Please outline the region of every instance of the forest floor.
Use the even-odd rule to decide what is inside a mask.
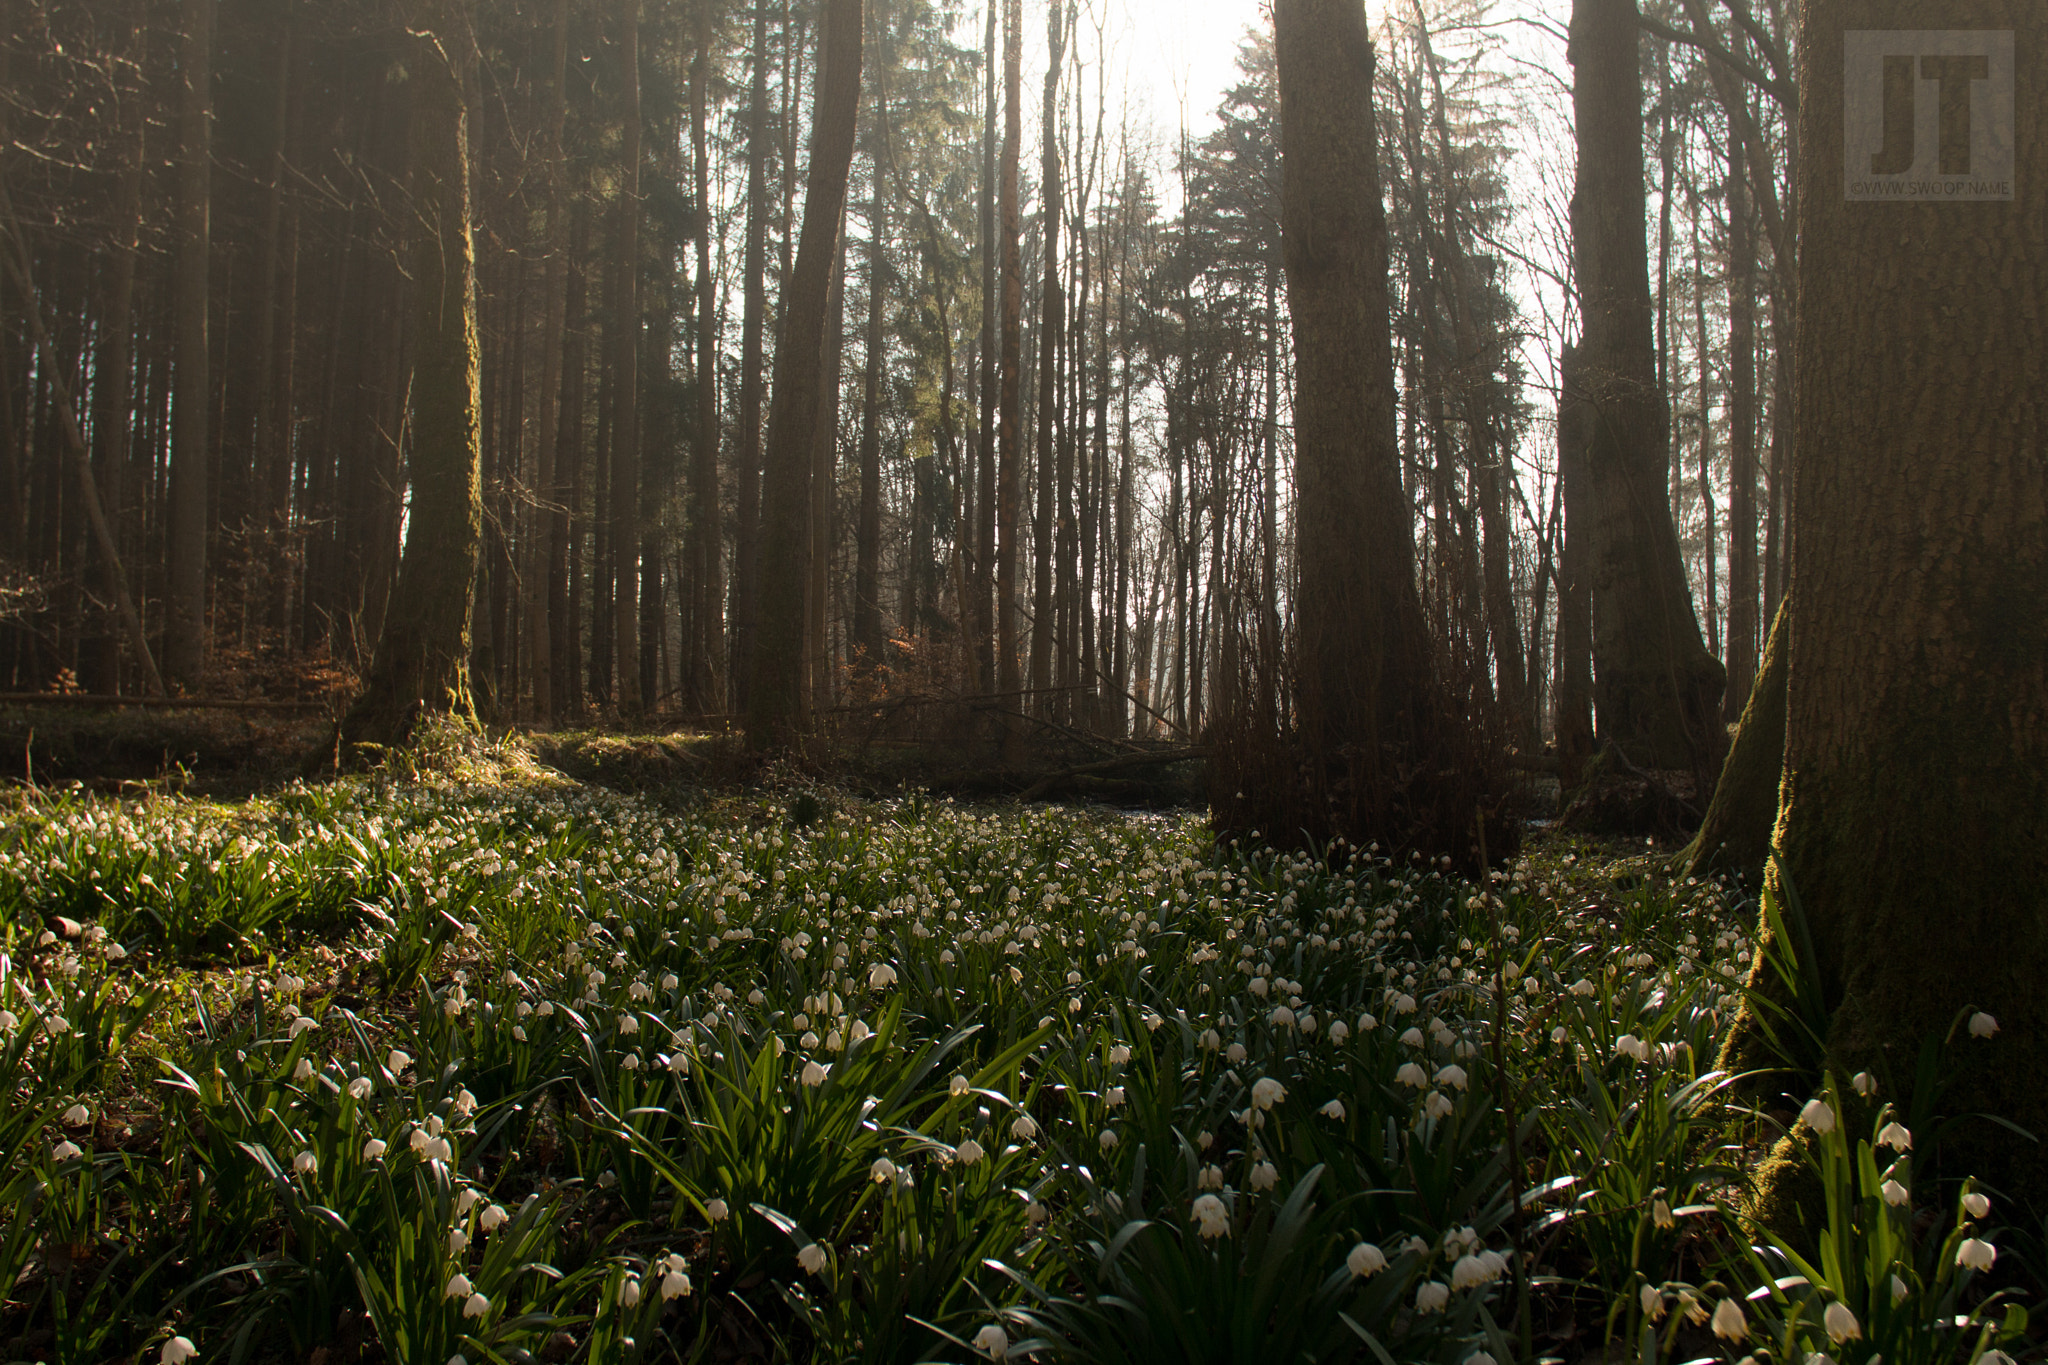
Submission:
[[[1543,829],[1484,888],[1422,864],[1217,846],[1194,809],[954,800],[877,770],[844,782],[793,765],[743,770],[730,741],[595,735],[435,744],[385,771],[309,785],[285,778],[298,736],[227,723],[273,765],[179,764],[123,791],[81,776],[9,792],[0,843],[0,1357],[92,1362],[178,1356],[182,1337],[215,1361],[751,1360],[1439,1361],[1723,1358],[1964,1361],[2026,1341],[2012,1305],[2038,1293],[2041,1240],[1938,1160],[1936,1116],[1915,1097],[1873,1108],[1824,1090],[1815,1159],[1840,1196],[1792,1246],[1742,1220],[1742,1173],[1795,1110],[1750,1107],[1712,1065],[1756,952],[1757,907],[1739,888],[1671,876],[1666,845],[1573,838]],[[1920,1134],[1910,1157],[1881,1126],[1896,1120]]]

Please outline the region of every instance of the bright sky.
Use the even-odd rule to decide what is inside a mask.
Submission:
[[[1106,12],[1105,39],[1112,51],[1112,72],[1120,59],[1127,66],[1134,104],[1147,106],[1155,127],[1170,136],[1180,126],[1183,103],[1191,135],[1198,136],[1213,125],[1213,113],[1224,91],[1236,81],[1235,58],[1246,27],[1271,25],[1261,0],[1090,0],[1083,12],[1082,27],[1088,27],[1095,14]],[[1082,43],[1084,53],[1093,42],[1092,32]]]

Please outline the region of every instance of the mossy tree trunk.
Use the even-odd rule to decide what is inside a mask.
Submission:
[[[413,19],[411,146],[412,270],[416,304],[410,408],[410,511],[403,553],[367,684],[342,723],[336,753],[348,759],[363,746],[405,744],[423,715],[445,713],[474,728],[477,722],[469,678],[472,607],[482,535],[479,372],[464,75],[475,54],[470,0],[420,0]]]
[[[1785,768],[1771,879],[1788,878],[1803,904],[1830,1013],[1827,1063],[1844,1074],[1868,1069],[1900,1096],[1924,1040],[1944,1036],[1962,1011],[1988,1011],[2000,1027],[1988,1042],[1961,1036],[1943,1060],[1945,1114],[1996,1114],[2048,1139],[2048,639],[2048,311],[2048,88],[2028,70],[2029,55],[2048,50],[2048,10],[2029,0],[1805,0],[1803,7],[1798,345]],[[2021,72],[1991,62],[1972,80],[1978,112],[2012,98],[2013,201],[1858,201],[1845,196],[1845,30],[2010,30]],[[1974,1173],[2038,1204],[2048,1192],[2043,1150],[1984,1120],[1965,1120],[1944,1144],[1944,1170]],[[1932,79],[1921,80],[1919,100],[1937,98]],[[1920,161],[1937,164],[1932,137]]]
[[[828,0],[821,44],[821,70],[815,85],[807,183],[797,252],[783,307],[784,321],[777,344],[767,432],[762,511],[759,614],[747,701],[747,737],[755,750],[788,746],[810,728],[805,695],[806,589],[810,571],[811,477],[825,358],[823,352],[833,275],[841,258],[839,240],[856,123],[862,56],[863,0]]]
[[[1638,17],[1635,0],[1574,0],[1568,52],[1574,75],[1574,111],[1579,157],[1571,214],[1575,266],[1583,316],[1571,401],[1587,406],[1584,428],[1589,542],[1583,564],[1591,576],[1592,635],[1598,734],[1640,766],[1712,771],[1726,733],[1718,710],[1725,673],[1703,644],[1674,528],[1668,493],[1668,409],[1659,386],[1647,257]],[[1568,526],[1568,538],[1580,532],[1576,517]]]
[[[1676,861],[1691,875],[1698,876],[1724,869],[1753,884],[1767,861],[1777,809],[1784,754],[1788,647],[1785,609],[1782,603],[1766,641],[1762,660],[1699,831]]]

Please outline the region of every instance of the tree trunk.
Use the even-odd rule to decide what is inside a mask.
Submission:
[[[788,747],[810,727],[803,699],[805,588],[809,565],[805,534],[810,520],[810,474],[820,403],[824,337],[832,273],[839,256],[839,238],[859,100],[863,0],[827,0],[820,69],[814,94],[809,163],[800,239],[784,307],[784,320],[777,346],[768,435],[762,530],[764,542],[778,548],[761,562],[760,615],[747,708],[747,742],[756,749]]]
[[[1636,0],[1575,0],[1568,55],[1574,69],[1574,111],[1579,149],[1578,175],[1571,211],[1575,262],[1583,316],[1576,399],[1589,405],[1586,425],[1594,661],[1599,735],[1641,766],[1703,770],[1720,759],[1722,668],[1704,646],[1682,563],[1668,496],[1668,408],[1657,382],[1657,360],[1646,258],[1640,69]]]
[[[1593,753],[1591,562],[1594,536],[1588,474],[1589,427],[1593,417],[1584,398],[1578,347],[1567,342],[1559,359],[1560,390],[1557,434],[1560,493],[1564,517],[1562,545],[1559,554],[1554,734],[1562,788],[1567,794],[1580,785],[1586,763]]]
[[[747,707],[757,612],[763,389],[763,339],[766,304],[766,233],[768,210],[766,167],[769,137],[766,78],[768,60],[766,14],[768,0],[756,0],[747,124],[747,210],[742,274],[744,290],[735,461],[736,512],[731,614],[730,706],[743,710]]]
[[[1435,841],[1448,830],[1429,828],[1426,791],[1399,789],[1397,771],[1404,760],[1422,753],[1431,768],[1442,718],[1435,693],[1428,629],[1415,582],[1413,537],[1401,480],[1389,323],[1388,258],[1372,101],[1374,59],[1364,9],[1356,0],[1275,0],[1274,13],[1281,142],[1281,239],[1297,366],[1295,404],[1298,562],[1296,703],[1298,758],[1311,777],[1295,819],[1314,837],[1334,827],[1360,843],[1375,838],[1396,852]],[[1454,827],[1469,825],[1469,806]]]
[[[977,433],[977,495],[973,533],[972,611],[968,613],[975,661],[974,685],[987,692],[996,688],[996,610],[994,605],[997,503],[997,407],[999,398],[997,320],[999,310],[996,225],[997,142],[996,3],[987,0],[983,63],[985,90],[980,203],[980,240],[982,259],[982,310],[978,356],[980,367],[980,421]]]
[[[1038,335],[1038,395],[1034,421],[1036,514],[1033,519],[1033,614],[1029,663],[1029,684],[1034,694],[1026,710],[1043,711],[1050,706],[1051,666],[1055,635],[1053,546],[1056,444],[1062,441],[1059,383],[1060,342],[1064,334],[1064,299],[1059,276],[1059,230],[1062,208],[1060,153],[1056,123],[1058,87],[1065,31],[1062,0],[1051,0],[1048,10],[1048,64],[1044,82],[1041,137],[1041,250],[1043,270]]]
[[[1691,875],[1700,876],[1722,867],[1753,883],[1762,870],[1770,850],[1784,756],[1788,644],[1784,608],[1780,608],[1766,643],[1760,669],[1731,741],[1729,751],[1698,833],[1676,861]]]
[[[614,647],[613,668],[614,700],[622,716],[636,715],[641,707],[637,603],[640,476],[640,422],[639,383],[641,322],[639,297],[640,263],[639,242],[642,121],[639,87],[639,0],[619,0],[619,58],[623,115],[617,207],[618,312],[614,320],[614,421],[610,477],[611,619],[608,627]]]
[[[687,592],[694,624],[693,636],[682,643],[686,670],[685,708],[707,714],[724,708],[718,680],[724,653],[723,605],[724,601],[719,460],[720,440],[716,288],[711,259],[710,163],[707,128],[707,89],[712,73],[711,33],[707,7],[701,7],[697,19],[697,45],[691,68],[691,129],[696,210],[697,420],[693,454],[690,584],[679,586],[679,595]]]
[[[881,664],[883,642],[880,601],[881,514],[880,412],[885,345],[886,260],[884,244],[888,217],[883,188],[884,150],[888,115],[886,79],[889,59],[885,48],[876,67],[870,159],[872,176],[867,273],[868,303],[858,459],[859,477],[852,639],[855,672],[865,677]],[[885,32],[880,20],[881,0],[876,0],[877,29]]]
[[[562,386],[563,337],[566,323],[567,223],[563,137],[565,130],[569,0],[555,0],[544,148],[547,185],[547,213],[545,229],[544,318],[541,343],[542,371],[536,446],[536,487],[540,500],[534,517],[537,547],[529,567],[528,606],[529,665],[535,716],[544,724],[560,718],[562,698],[557,695],[556,637],[557,561],[555,553],[557,470],[560,453],[560,402]]]
[[[173,341],[176,359],[168,536],[169,587],[163,670],[172,684],[191,692],[199,687],[206,657],[209,412],[211,397],[208,328],[209,301],[211,120],[211,67],[215,0],[183,0],[177,230],[174,269]]]
[[[1004,54],[1004,136],[999,191],[1001,296],[1000,329],[999,465],[996,504],[996,690],[1005,695],[1021,692],[1023,682],[1017,646],[1018,517],[1022,493],[1021,406],[1022,333],[1022,283],[1019,174],[1021,143],[1021,0],[1003,0]],[[1005,759],[1015,759],[1020,734],[1013,718],[1003,721]]]
[[[1942,1060],[1940,1113],[1999,1116],[2034,1134],[2048,1133],[2048,844],[2039,829],[2048,794],[2048,624],[2040,587],[2048,580],[2048,436],[2039,399],[2048,380],[2048,92],[2024,65],[2048,47],[2048,9],[2018,0],[1805,0],[1801,51],[1799,312],[1785,768],[1770,889],[1797,891],[1829,1012],[1826,1065],[1841,1074],[1871,1070],[1884,1096],[1909,1097],[1922,1043],[1953,1036]],[[1875,54],[1859,65],[1843,34],[1849,30],[1978,30],[1990,55],[1967,84],[1980,111],[2012,100],[2010,170],[2011,202],[1861,201],[1845,195],[1879,141],[1844,146],[1845,65],[1855,68],[1861,94],[1883,89]],[[2048,1199],[2048,1174],[2036,1147],[1981,1119],[1964,1119],[1942,1137],[1941,1174],[1977,1174],[2021,1209]],[[1761,1175],[1763,1212],[1787,1218],[1797,1158],[1782,1149]],[[1922,138],[1913,180],[1948,173],[1954,152],[1945,136]],[[1983,1042],[1957,1026],[1973,1010],[1994,1016],[1999,1033]],[[1910,343],[1896,332],[1898,318],[1914,320]],[[1811,1093],[1807,1075],[1790,1083],[1795,1097]],[[1943,89],[1942,126],[1956,109]]]
[[[1729,449],[1731,493],[1728,521],[1729,565],[1727,646],[1725,657],[1728,679],[1723,715],[1732,719],[1746,709],[1757,667],[1758,583],[1756,501],[1755,251],[1751,233],[1749,200],[1740,140],[1730,139],[1726,193],[1729,226],[1728,267],[1729,344],[1731,368]]]
[[[351,762],[369,746],[402,746],[425,714],[448,714],[473,729],[477,723],[469,679],[471,618],[482,536],[480,396],[464,71],[475,59],[472,13],[466,0],[420,0],[409,73],[413,85],[411,201],[414,225],[412,268],[416,306],[409,416],[411,505],[404,550],[367,685],[341,724],[334,756]]]

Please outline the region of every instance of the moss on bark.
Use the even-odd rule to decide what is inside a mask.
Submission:
[[[1767,860],[1777,810],[1785,740],[1787,637],[1784,629],[1785,611],[1781,603],[1768,636],[1760,670],[1746,702],[1714,792],[1697,835],[1674,861],[1690,876],[1705,876],[1718,870],[1732,873],[1754,888]]]

